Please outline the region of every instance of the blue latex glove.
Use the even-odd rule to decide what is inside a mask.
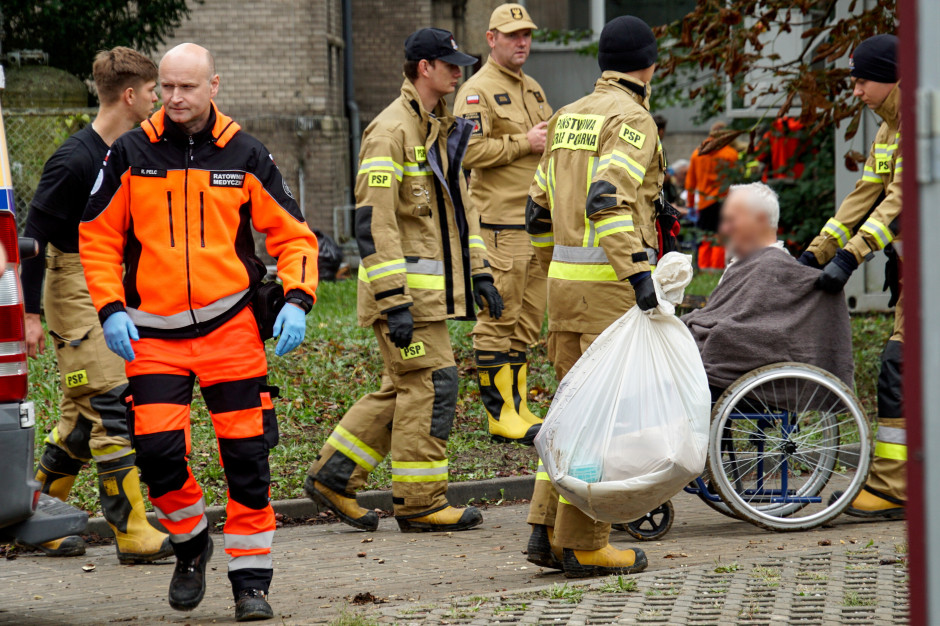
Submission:
[[[273,328],[273,337],[279,337],[275,350],[276,356],[282,356],[292,351],[302,343],[306,332],[305,312],[299,306],[286,302],[276,318]]]
[[[139,341],[138,331],[126,312],[120,311],[109,316],[102,326],[107,347],[126,361],[132,361],[136,358],[130,341]]]

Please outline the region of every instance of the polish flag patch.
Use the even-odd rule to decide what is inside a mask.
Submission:
[[[466,100],[467,104],[478,104],[480,100],[479,95],[467,95]]]

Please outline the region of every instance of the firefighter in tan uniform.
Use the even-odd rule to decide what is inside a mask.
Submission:
[[[373,327],[384,363],[381,388],[358,401],[334,429],[310,470],[304,486],[308,496],[357,529],[376,530],[378,515],[356,505],[355,494],[373,470],[390,452],[394,509],[400,529],[405,532],[464,530],[482,523],[481,511],[473,507],[459,509],[449,506],[445,497],[448,480],[446,445],[454,417],[458,390],[458,376],[446,319],[474,319],[473,300],[498,320],[503,305],[489,270],[476,212],[469,204],[462,161],[474,124],[451,114],[442,98],[455,90],[463,66],[472,65],[477,59],[459,52],[450,32],[427,27],[411,35],[406,42],[405,80],[399,97],[372,122],[364,133],[356,189],[356,236],[361,258],[359,273],[358,314],[360,325]]]
[[[547,147],[539,165],[527,205],[527,229],[548,276],[549,355],[560,381],[599,334],[635,304],[645,311],[657,305],[651,274],[657,247],[656,208],[664,177],[664,158],[648,101],[657,52],[655,35],[641,19],[624,15],[609,22],[600,34],[598,62],[603,73],[591,94],[557,112],[549,123]],[[528,547],[528,560],[541,566],[563,570],[568,577],[631,573],[644,569],[648,563],[641,549],[619,551],[609,544],[610,524],[597,522],[558,495],[540,464],[528,519],[533,528]]]
[[[538,341],[544,320],[546,300],[546,275],[536,258],[525,229],[525,207],[529,186],[545,146],[547,121],[552,113],[541,86],[521,70],[529,55],[534,25],[524,7],[517,4],[503,4],[492,12],[486,37],[491,53],[485,65],[460,88],[455,100],[455,113],[475,123],[463,165],[471,171],[471,194],[480,214],[481,228],[496,285],[504,299],[505,309],[499,321],[481,311],[473,335],[481,395],[488,418],[489,431],[494,440],[532,443],[542,421],[527,406],[527,349]]]
[[[900,95],[897,71],[897,38],[892,35],[878,35],[861,42],[850,59],[855,94],[883,120],[873,143],[860,180],[800,259],[804,264],[824,268],[816,286],[832,293],[840,293],[854,270],[880,250],[884,250],[889,259],[887,276],[898,278],[901,255],[900,229],[902,161],[900,147],[901,138]],[[878,427],[874,461],[865,487],[846,512],[857,517],[898,519],[904,517],[906,500],[906,465],[907,453],[901,377],[903,336],[903,293],[898,279],[892,286],[891,304],[896,304],[894,330],[882,353],[882,363],[878,384]]]

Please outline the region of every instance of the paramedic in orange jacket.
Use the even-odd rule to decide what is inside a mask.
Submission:
[[[697,225],[704,230],[717,233],[721,204],[728,191],[722,191],[721,178],[722,169],[733,165],[738,159],[738,152],[732,146],[726,146],[708,154],[700,154],[701,147],[697,148],[691,156],[685,184],[688,195],[688,204],[697,208],[698,218]],[[716,122],[710,129],[709,140],[726,127],[725,122]]]
[[[137,463],[158,517],[170,534],[177,560],[169,591],[169,603],[176,610],[192,610],[205,593],[205,568],[214,548],[208,534],[204,498],[186,461],[190,452],[190,407],[194,382],[197,378],[217,435],[229,493],[224,538],[238,621],[273,617],[266,599],[272,575],[271,543],[276,524],[269,496],[269,449],[277,444],[278,435],[262,340],[249,303],[266,270],[255,254],[252,227],[265,234],[267,250],[276,260],[286,299],[274,324],[278,356],[295,348],[304,339],[305,315],[314,302],[317,283],[317,243],[267,149],[214,106],[219,81],[210,52],[193,44],[183,44],[167,52],[158,68],[164,106],[138,129],[126,133],[113,144],[94,187],[80,229],[80,253],[92,299],[101,319],[108,347],[127,361],[130,396],[129,430],[137,451]]]

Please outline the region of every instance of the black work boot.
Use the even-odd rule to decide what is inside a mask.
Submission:
[[[240,622],[264,620],[273,618],[273,611],[267,601],[267,593],[258,589],[242,589],[237,594],[235,610],[236,621]]]
[[[205,592],[205,573],[207,564],[211,558],[213,551],[213,542],[208,535],[208,530],[204,530],[191,541],[196,541],[202,535],[206,543],[202,552],[193,558],[180,557],[180,545],[173,546],[177,553],[177,563],[170,584],[168,598],[170,606],[174,609],[180,611],[189,611],[195,609],[203,599]]]

